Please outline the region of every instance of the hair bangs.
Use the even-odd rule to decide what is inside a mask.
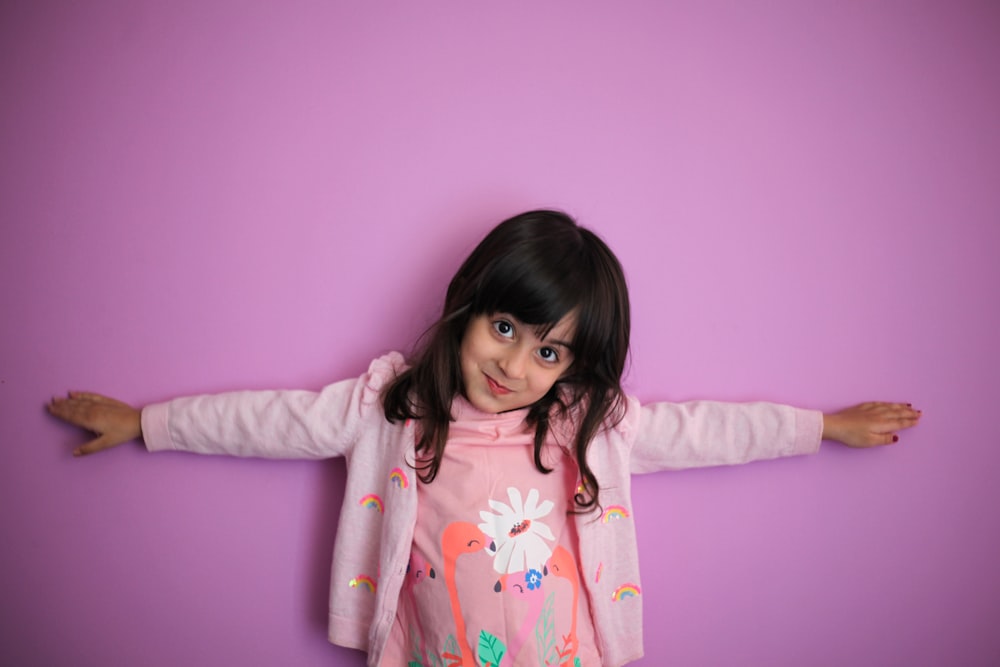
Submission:
[[[565,317],[580,306],[580,293],[575,288],[575,271],[564,272],[544,261],[529,265],[520,258],[513,257],[511,261],[499,261],[483,276],[471,308],[472,314],[508,313],[524,323],[533,326],[536,334],[543,338]]]

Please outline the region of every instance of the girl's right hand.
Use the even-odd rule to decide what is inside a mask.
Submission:
[[[53,398],[47,406],[48,413],[62,420],[92,432],[97,437],[73,450],[73,456],[88,455],[142,437],[141,422],[141,411],[123,402],[98,394],[82,392],[69,392],[66,398]]]

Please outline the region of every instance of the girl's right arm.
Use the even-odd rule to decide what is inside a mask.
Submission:
[[[96,437],[73,450],[76,457],[110,448],[131,440],[142,439],[148,451],[185,451],[194,453],[275,458],[295,458],[318,459],[344,455],[360,423],[372,414],[372,396],[364,382],[349,380],[330,385],[319,392],[294,390],[278,391],[245,391],[177,398],[165,403],[155,403],[138,409],[118,400],[92,393],[72,392],[65,398],[52,400],[48,409],[54,416],[92,432]]]
[[[96,436],[85,444],[77,447],[73,451],[73,456],[83,456],[107,449],[142,437],[141,418],[141,411],[125,403],[99,394],[83,392],[70,392],[65,398],[53,398],[47,406],[48,413],[62,420],[91,432]]]
[[[372,433],[387,425],[380,399],[380,389],[404,367],[402,355],[391,353],[375,360],[361,377],[330,384],[319,391],[286,390],[272,391],[244,391],[178,398],[166,403],[155,403],[139,409],[117,400],[93,393],[72,392],[65,398],[54,398],[47,408],[53,416],[92,432],[96,437],[73,450],[77,457],[113,447],[127,441],[141,438],[149,451],[177,450],[195,453],[276,458],[319,459],[347,455],[360,433]]]

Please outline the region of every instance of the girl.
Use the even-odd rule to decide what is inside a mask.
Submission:
[[[916,425],[921,414],[907,404],[867,403],[830,415],[773,404],[661,403],[643,406],[623,393],[620,383],[628,350],[630,323],[627,289],[619,261],[601,240],[560,212],[532,211],[509,219],[492,230],[461,266],[448,287],[443,313],[409,362],[395,352],[375,360],[361,378],[332,384],[321,391],[245,392],[185,398],[137,409],[105,396],[76,392],[48,404],[52,415],[95,432],[97,437],[73,452],[83,456],[141,437],[150,451],[171,450],[251,456],[319,458],[343,455],[347,462],[347,486],[333,558],[329,632],[331,642],[368,651],[368,665],[622,665],[642,656],[641,588],[630,494],[630,474],[816,452],[823,438],[860,448],[897,442],[896,431]]]

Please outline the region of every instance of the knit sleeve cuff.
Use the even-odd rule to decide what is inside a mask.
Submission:
[[[146,406],[141,410],[141,423],[143,440],[148,451],[152,452],[156,451],[175,450],[176,448],[169,433],[168,424],[169,403],[159,403]]]
[[[823,412],[816,410],[796,409],[796,434],[793,454],[815,454],[820,448],[823,429]]]

